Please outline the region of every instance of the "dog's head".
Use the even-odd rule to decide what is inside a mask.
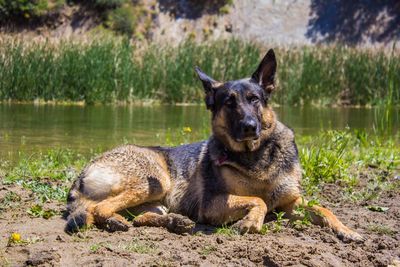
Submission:
[[[197,68],[196,71],[200,80],[202,81],[206,96],[205,97],[206,106],[212,113],[212,128],[214,136],[224,143],[227,149],[237,152],[252,151],[258,149],[262,141],[269,136],[275,125],[275,116],[272,110],[268,105],[268,101],[272,92],[275,88],[274,79],[277,64],[274,52],[271,48],[267,53],[251,77],[239,80],[224,82],[219,82],[210,77]]]

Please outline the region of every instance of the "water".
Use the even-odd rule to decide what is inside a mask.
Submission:
[[[15,158],[19,152],[27,152],[44,151],[50,148],[60,147],[73,149],[83,153],[89,153],[94,150],[103,150],[124,143],[134,143],[142,145],[164,145],[179,142],[189,142],[204,139],[209,135],[209,127],[210,115],[204,106],[103,106],[76,106],[9,104],[0,104],[0,158]],[[344,129],[348,127],[355,129],[362,129],[374,133],[384,133],[395,134],[400,125],[400,113],[398,108],[387,109],[377,108],[370,109],[364,108],[326,108],[304,107],[280,107],[275,109],[280,120],[295,130],[296,136],[317,134],[321,129]]]

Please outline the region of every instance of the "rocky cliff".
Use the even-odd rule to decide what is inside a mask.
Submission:
[[[284,1],[268,0],[238,0],[230,1],[208,0],[204,1],[188,0],[175,1],[171,0],[144,0],[131,2],[132,5],[140,6],[140,12],[133,13],[135,25],[135,31],[129,35],[133,38],[147,39],[159,42],[167,42],[176,43],[186,38],[191,38],[200,41],[231,37],[278,45],[299,45],[338,42],[350,45],[365,46],[383,46],[390,47],[400,39],[400,2],[396,0],[374,1],[354,1],[338,0],[334,1],[312,0],[288,0]],[[110,23],[104,22],[105,17],[81,2],[65,5],[47,19],[26,23],[16,23],[9,21],[2,23],[1,30],[8,33],[50,37],[66,37],[85,34],[89,32],[97,32],[99,28],[110,28]]]

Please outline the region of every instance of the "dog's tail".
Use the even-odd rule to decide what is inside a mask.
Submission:
[[[80,176],[72,186],[68,195],[67,202],[67,210],[65,215],[67,222],[65,228],[65,232],[71,234],[76,232],[84,226],[89,225],[93,223],[93,217],[90,210],[94,203],[93,201],[88,199],[81,193],[79,189],[80,185]]]

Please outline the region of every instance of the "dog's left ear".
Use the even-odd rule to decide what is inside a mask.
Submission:
[[[205,74],[199,67],[195,67],[195,70],[198,76],[202,83],[206,94],[205,99],[206,105],[208,109],[212,109],[212,108],[214,104],[214,95],[216,88],[222,85],[222,83],[217,81]]]
[[[252,80],[258,84],[264,89],[268,96],[275,88],[275,84],[274,81],[277,64],[275,54],[274,52],[271,48],[264,57],[257,69],[253,74],[252,76]]]

